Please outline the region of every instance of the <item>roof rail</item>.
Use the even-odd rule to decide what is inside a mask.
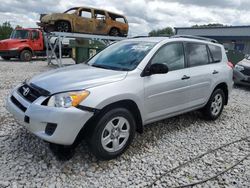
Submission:
[[[200,40],[207,41],[215,43],[219,43],[217,40],[209,38],[202,37],[189,35],[175,35],[170,37],[171,38],[182,38],[195,39]]]

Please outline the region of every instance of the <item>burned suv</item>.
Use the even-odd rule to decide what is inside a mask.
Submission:
[[[40,22],[36,24],[42,27],[45,31],[50,32],[54,31],[63,32],[74,32],[83,33],[96,34],[116,36],[127,36],[128,30],[128,24],[127,20],[124,16],[104,10],[85,7],[76,7],[68,10],[63,13],[43,14],[41,15]]]

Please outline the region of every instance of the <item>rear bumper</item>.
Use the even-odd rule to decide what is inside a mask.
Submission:
[[[9,112],[12,113],[15,118],[31,132],[42,139],[49,142],[64,145],[72,145],[74,142],[78,134],[82,128],[86,123],[94,114],[91,112],[80,110],[74,107],[70,108],[63,108],[49,107],[41,105],[42,101],[44,101],[45,97],[41,97],[32,103],[30,103],[26,100],[15,90],[11,94],[11,95],[7,97],[6,103],[6,107]],[[49,135],[46,131],[46,127],[50,125],[55,126],[52,134]],[[11,97],[14,97],[19,103],[19,105],[16,104]],[[23,107],[25,108],[20,108],[20,103]]]
[[[237,84],[246,85],[250,86],[250,76],[245,75],[239,71],[235,69],[234,69],[233,73],[234,83]]]
[[[15,57],[19,56],[19,51],[17,50],[0,50],[0,56],[11,57]]]

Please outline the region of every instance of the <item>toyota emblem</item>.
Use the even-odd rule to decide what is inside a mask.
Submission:
[[[22,86],[23,92],[23,96],[27,96],[29,94],[30,90],[29,88],[23,87]]]

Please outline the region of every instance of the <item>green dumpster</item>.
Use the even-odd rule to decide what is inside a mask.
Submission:
[[[74,40],[70,40],[70,46],[72,49],[72,56],[76,63],[76,64],[85,62],[87,60],[93,56],[98,53],[105,48],[106,48],[106,46],[105,44],[101,42],[96,40],[84,39],[76,39]]]
[[[227,53],[228,60],[235,65],[236,64],[240,61],[244,59],[245,58],[245,54],[239,51],[233,50],[228,50]]]

